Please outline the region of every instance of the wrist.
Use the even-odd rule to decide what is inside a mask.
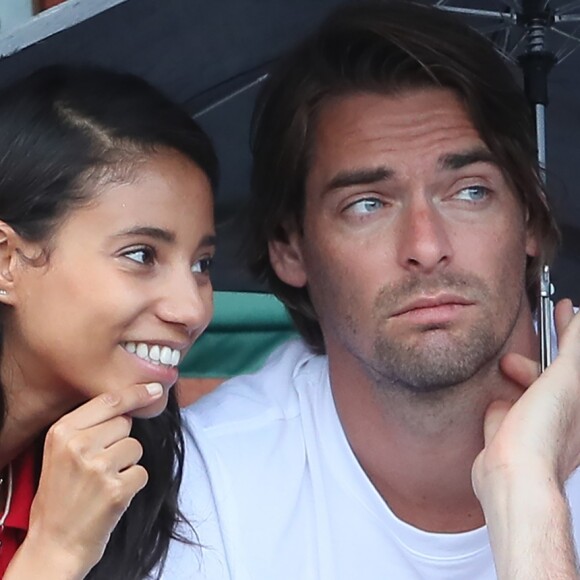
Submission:
[[[86,577],[93,565],[87,566],[80,555],[68,550],[57,543],[38,536],[33,533],[27,536],[15,555],[7,571],[5,580],[26,578],[41,577],[45,580],[81,580]]]
[[[559,476],[557,466],[547,459],[537,454],[530,456],[517,451],[512,453],[503,453],[498,460],[497,456],[491,459],[487,456],[477,459],[472,472],[474,490],[482,505],[489,502],[518,500],[525,493],[563,494],[564,483]]]
[[[552,578],[577,578],[575,548],[571,531],[571,524],[568,504],[563,490],[553,472],[530,471],[526,476],[519,471],[514,472],[508,470],[501,478],[496,478],[492,487],[484,495],[482,505],[485,516],[496,568],[499,579],[517,580],[531,578],[548,580]]]

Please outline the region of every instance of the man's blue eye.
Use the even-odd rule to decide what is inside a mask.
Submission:
[[[454,197],[454,198],[468,201],[475,202],[484,200],[489,194],[489,190],[482,186],[471,186],[461,189]]]
[[[351,204],[348,209],[351,209],[354,213],[359,214],[368,214],[373,213],[379,210],[384,205],[381,201],[375,198],[364,198],[366,199],[361,199]]]

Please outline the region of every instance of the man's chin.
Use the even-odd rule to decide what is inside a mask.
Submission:
[[[444,333],[433,332],[431,336],[420,341],[414,341],[410,344],[390,340],[386,341],[382,340],[375,343],[375,357],[377,370],[383,367],[385,376],[389,376],[406,389],[418,394],[440,392],[469,380],[481,370],[497,353],[498,343],[485,334],[458,337]]]

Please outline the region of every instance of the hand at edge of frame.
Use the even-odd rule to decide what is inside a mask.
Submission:
[[[496,401],[489,406],[484,421],[485,446],[474,462],[472,476],[474,490],[483,507],[499,579],[550,579],[575,580],[579,578],[569,510],[564,491],[565,481],[580,464],[580,315],[575,315],[570,300],[563,300],[556,307],[556,325],[559,341],[559,355],[548,369],[540,375],[537,363],[517,354],[508,354],[501,361],[502,371],[525,391],[515,403]]]
[[[143,452],[140,443],[129,436],[132,422],[129,413],[150,404],[161,396],[162,390],[158,384],[146,385],[140,384],[100,395],[64,416],[49,429],[45,443],[43,465],[38,489],[32,504],[28,534],[5,573],[4,580],[21,580],[36,577],[46,580],[77,580],[85,577],[102,556],[112,531],[136,494],[146,485],[148,478],[146,470],[138,464]]]

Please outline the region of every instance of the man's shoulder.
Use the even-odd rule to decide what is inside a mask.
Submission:
[[[308,362],[316,356],[302,340],[292,340],[280,346],[270,355],[261,369],[254,373],[235,377],[225,382],[214,391],[203,397],[197,402],[184,410],[183,416],[186,423],[194,423],[197,430],[201,429],[208,433],[216,435],[234,432],[239,434],[245,430],[252,430],[271,422],[294,418],[299,412],[298,398],[295,383],[296,379]]]

